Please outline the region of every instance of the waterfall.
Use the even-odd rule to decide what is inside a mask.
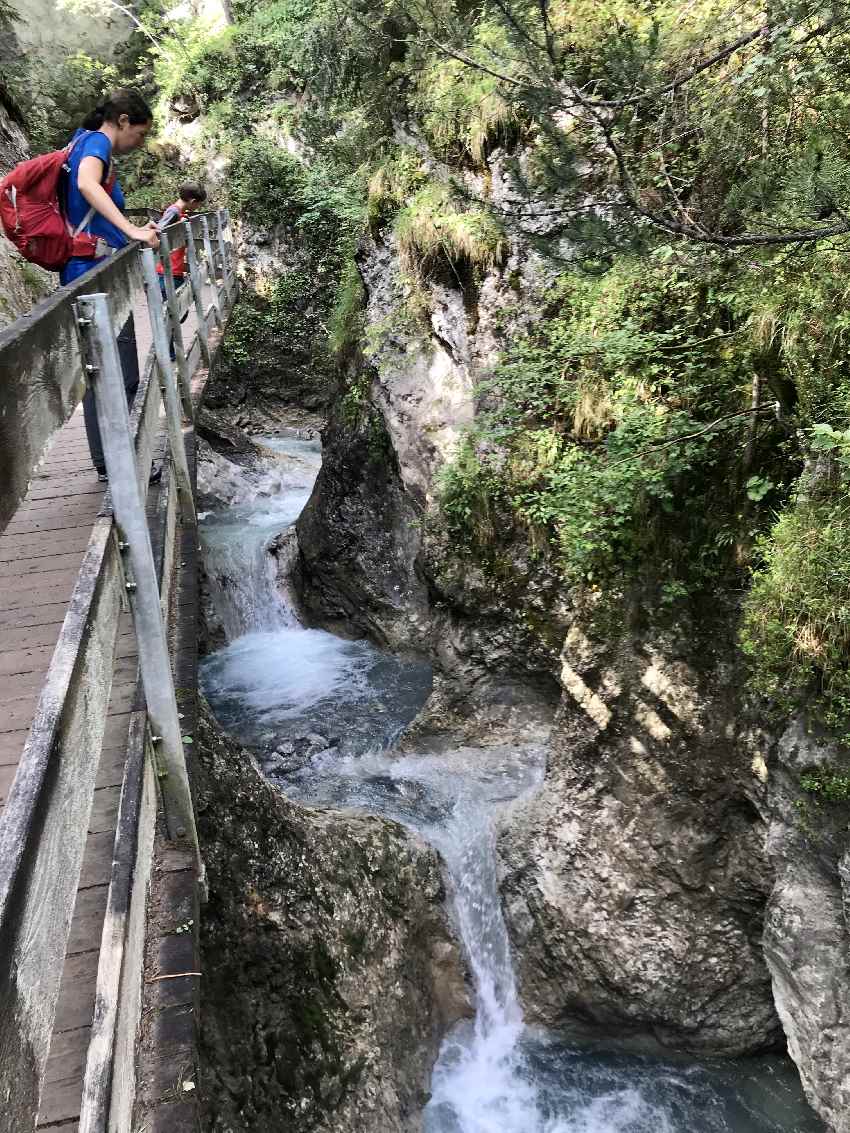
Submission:
[[[298,518],[310,495],[321,465],[321,442],[296,438],[259,438],[259,443],[284,459],[269,462],[268,467],[246,469],[219,458],[202,483],[202,489],[221,492],[225,487],[230,506],[205,515],[200,528],[204,559],[212,599],[229,642],[247,633],[299,626],[290,601],[278,585],[276,560],[269,552],[269,544]]]
[[[241,494],[230,492],[229,506],[206,517],[202,525],[207,574],[216,581],[215,599],[229,643],[203,662],[201,683],[222,725],[263,756],[306,734],[306,754],[281,770],[270,756],[266,770],[288,797],[314,805],[355,808],[397,820],[430,842],[440,853],[447,872],[454,919],[476,988],[476,1017],[455,1027],[445,1040],[432,1079],[432,1095],[424,1113],[425,1133],[810,1133],[822,1128],[807,1108],[789,1060],[774,1058],[735,1063],[694,1063],[578,1046],[524,1025],[498,889],[495,822],[504,807],[538,787],[545,770],[545,750],[533,744],[399,755],[388,749],[428,696],[431,672],[426,664],[384,655],[365,642],[349,641],[299,625],[287,596],[279,590],[268,544],[296,518],[318,472],[318,451],[292,441],[265,440],[279,455],[266,474],[246,474]]]

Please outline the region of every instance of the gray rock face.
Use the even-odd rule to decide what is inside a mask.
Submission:
[[[800,1071],[802,1083],[811,1102],[836,1133],[850,1132],[850,873],[846,806],[825,805],[814,810],[809,803],[802,817],[796,804],[800,802],[799,773],[812,768],[841,766],[835,746],[808,736],[800,720],[795,720],[780,739],[767,770],[765,796],[771,815],[768,851],[777,876],[765,916],[764,952],[772,977],[776,1007],[788,1038],[789,1051]]]
[[[53,289],[54,283],[50,274],[27,262],[20,256],[12,244],[0,234],[0,330],[31,310],[30,308]],[[29,156],[29,145],[19,122],[15,119],[12,107],[4,105],[0,86],[0,177],[6,174],[15,164]]]
[[[515,687],[518,679],[528,681],[552,698],[566,609],[559,583],[542,569],[522,540],[505,551],[500,584],[473,559],[459,560],[435,517],[439,474],[477,410],[477,385],[486,378],[509,337],[528,321],[547,278],[539,258],[521,239],[514,243],[505,270],[488,272],[473,292],[456,279],[433,278],[426,282],[428,317],[410,314],[411,285],[401,271],[392,235],[384,233],[382,240],[365,239],[357,257],[367,297],[369,358],[362,360],[357,382],[364,401],[356,420],[338,405],[324,434],[324,464],[312,498],[297,524],[301,557],[300,602],[314,622],[331,628],[350,626],[389,647],[429,651],[475,703],[480,685],[484,699],[492,702],[493,675]],[[534,624],[523,618],[522,609],[535,611]],[[494,193],[501,192],[502,178],[494,173]]]
[[[436,855],[393,823],[339,812],[310,810],[290,804],[265,781],[251,758],[223,735],[204,710],[196,736],[194,790],[211,894],[203,920],[202,950],[205,987],[202,1029],[204,1128],[232,1133],[267,1130],[404,1133],[416,1132],[440,1038],[451,1024],[469,1011],[458,951],[448,931],[443,910],[443,887]]]
[[[735,1054],[776,1045],[782,1038],[760,945],[763,909],[772,882],[764,850],[764,825],[743,791],[750,760],[728,725],[734,718],[734,696],[716,683],[709,655],[701,672],[682,643],[623,639],[617,648],[595,646],[575,626],[568,635],[561,672],[565,695],[543,790],[511,815],[499,838],[506,915],[516,954],[522,998],[530,1019],[556,1026],[575,1016],[614,1033],[649,1035],[661,1043],[695,1051]]]

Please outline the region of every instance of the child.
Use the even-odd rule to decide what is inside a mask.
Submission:
[[[166,208],[157,226],[159,231],[194,214],[206,202],[207,194],[203,187],[194,183],[186,183],[180,187],[178,199]],[[179,287],[184,281],[186,270],[186,250],[185,246],[174,251],[171,255],[171,260],[175,286]],[[160,279],[160,285],[165,298],[164,279]],[[161,263],[158,267],[159,275],[164,275]]]
[[[203,187],[194,183],[185,183],[180,187],[178,199],[164,210],[157,227],[159,231],[194,214],[206,200],[207,194]],[[185,245],[171,253],[171,262],[175,288],[179,288],[184,283],[186,272],[186,249]],[[157,269],[163,302],[167,301],[167,293],[163,265],[159,263]],[[175,357],[173,338],[170,344],[170,357],[173,361]],[[181,323],[189,316],[184,315]]]

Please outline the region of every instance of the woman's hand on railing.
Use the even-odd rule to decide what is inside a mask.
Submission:
[[[159,234],[156,226],[152,221],[144,227],[134,227],[131,233],[128,234],[131,240],[137,240],[146,245],[155,251],[159,246]]]

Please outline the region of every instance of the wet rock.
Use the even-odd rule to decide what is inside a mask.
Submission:
[[[768,756],[763,768],[763,803],[770,816],[768,851],[776,876],[765,917],[764,952],[772,976],[776,1006],[788,1038],[789,1052],[799,1068],[806,1095],[836,1133],[850,1133],[850,919],[850,837],[847,829],[850,810],[846,803],[820,803],[800,790],[801,773],[824,767],[850,775],[845,753],[832,741],[809,733],[799,718],[790,724]]]
[[[314,754],[326,750],[330,745],[329,740],[325,737],[316,733],[310,733],[301,739],[305,745],[308,754]]]
[[[445,920],[443,886],[436,854],[391,822],[330,811],[313,811],[290,803],[265,781],[250,756],[226,739],[203,708],[194,744],[194,789],[210,890],[203,923],[202,945],[205,994],[201,1026],[204,1067],[201,1082],[207,1130],[247,1133],[269,1130],[404,1133],[416,1130],[441,1036],[459,1016],[469,1011],[458,953]]]
[[[663,1044],[691,1051],[732,1055],[782,1045],[782,1032],[773,1003],[770,977],[761,949],[763,914],[773,880],[765,849],[765,825],[748,795],[752,754],[742,730],[734,676],[719,666],[711,635],[629,636],[602,646],[573,625],[563,654],[564,699],[542,791],[506,819],[499,842],[506,916],[515,951],[522,999],[530,1020],[556,1026],[575,1016],[606,1032],[646,1034]]]

